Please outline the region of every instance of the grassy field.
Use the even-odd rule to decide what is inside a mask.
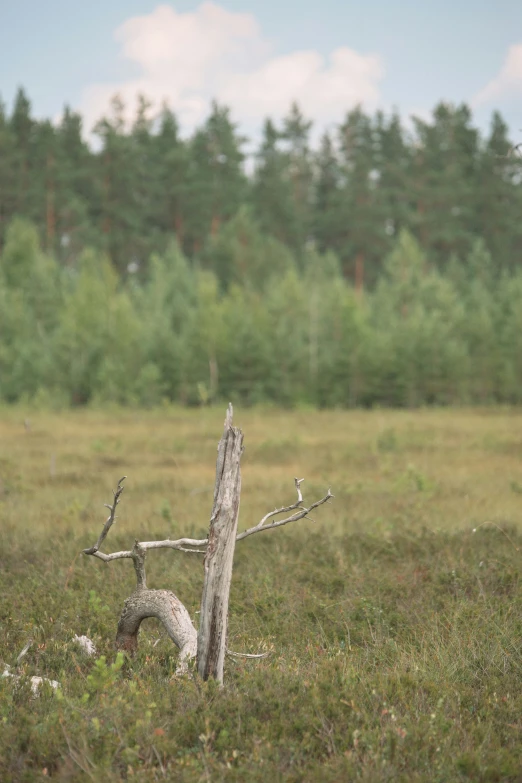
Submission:
[[[117,660],[113,644],[121,604],[135,585],[130,560],[107,564],[77,554],[95,541],[105,518],[104,504],[121,475],[129,476],[117,523],[103,550],[128,549],[134,540],[206,534],[212,498],[216,449],[225,410],[38,413],[17,408],[0,411],[0,662],[16,669],[16,658],[29,639],[34,641],[18,672],[60,680],[62,689],[31,700],[28,683],[0,679],[0,780],[135,781],[522,781],[522,685],[520,569],[522,554],[522,410],[332,412],[236,410],[235,422],[246,434],[240,528],[251,526],[273,507],[294,501],[293,476],[305,477],[304,500],[316,500],[331,486],[336,500],[318,510],[314,520],[248,538],[237,545],[231,597],[229,647],[240,652],[274,651],[262,661],[227,660],[224,690],[195,679],[175,679],[176,653],[157,622],[144,622],[138,655],[132,660]],[[199,609],[203,572],[200,556],[163,550],[148,555],[148,586],[173,589],[193,615]],[[89,634],[104,659],[90,660],[70,641],[75,634]]]

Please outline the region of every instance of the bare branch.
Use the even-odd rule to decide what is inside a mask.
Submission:
[[[137,579],[137,590],[143,590],[147,588],[146,582],[145,563],[146,551],[136,539],[132,552],[132,557]]]
[[[29,639],[29,640],[24,647],[18,656],[16,661],[17,665],[20,665],[20,663],[24,656],[26,655],[33,643],[33,639]]]
[[[278,509],[266,515],[257,525],[237,535],[236,541],[239,541],[255,533],[280,527],[292,522],[305,518],[310,519],[309,514],[314,509],[327,502],[334,497],[329,488],[325,496],[308,507],[301,506],[302,496],[300,489],[300,485],[304,479],[295,479],[295,482],[298,494],[298,501],[291,506]],[[300,509],[290,516],[283,519],[273,521],[268,524],[265,523],[272,517],[282,513],[286,513],[295,509]]]
[[[307,507],[303,506],[303,495],[300,487],[304,480],[295,478],[294,481],[297,493],[297,500],[294,504],[276,509],[266,514],[259,523],[236,536],[236,543],[255,533],[274,529],[304,518],[310,519],[309,514],[317,507],[327,502],[334,497],[329,489],[324,497]],[[188,553],[205,554],[205,550],[196,547],[206,547],[208,543],[208,538],[202,539],[181,538],[176,540],[169,539],[156,541],[139,542],[139,547],[145,551],[168,548]],[[106,562],[119,559],[133,559],[133,550],[122,551],[106,554],[98,551],[97,547],[101,544],[110,527],[107,520],[99,540],[94,548],[83,550],[84,554],[92,555]],[[273,521],[267,524],[269,519],[292,511],[297,512],[283,519]]]
[[[260,659],[268,657],[272,654],[271,650],[263,653],[257,654],[252,654],[240,653],[232,651],[227,648],[226,652],[228,656],[250,659]]]
[[[83,550],[82,554],[92,555],[105,562],[108,562],[114,560],[126,558],[132,558],[132,551],[129,550],[112,553],[108,555],[98,551]]]
[[[303,502],[303,498],[300,486],[305,479],[300,479],[294,478],[294,481],[297,493],[297,501],[293,504],[289,506],[280,508],[266,514],[257,525],[250,529],[249,532],[254,532],[263,528],[268,520],[274,516],[291,511],[300,507],[301,503]]]
[[[126,475],[119,480],[116,491],[113,493],[114,497],[112,505],[104,504],[111,511],[105,523],[101,533],[95,545],[89,549],[83,550],[83,554],[93,555],[97,553],[101,545],[106,537],[116,518],[115,514],[117,505],[120,501],[121,495],[124,489],[123,482],[126,478]]]
[[[198,553],[198,549],[187,549],[188,546],[193,547],[206,546],[208,542],[208,538],[202,539],[195,539],[184,538],[173,541],[169,539],[161,541],[141,542],[141,546],[146,550],[161,548],[169,548],[187,552],[194,552]],[[204,554],[204,551],[200,552]]]
[[[172,540],[168,539],[159,541],[139,542],[140,547],[146,551],[153,549],[169,548],[188,553],[205,554],[205,550],[191,549],[186,548],[188,545],[194,547],[207,545],[209,539],[189,539],[183,538],[178,540]],[[113,560],[129,558],[133,558],[132,550],[128,550],[105,554],[98,551],[92,552],[84,549],[83,554],[91,554],[105,562],[109,562]]]

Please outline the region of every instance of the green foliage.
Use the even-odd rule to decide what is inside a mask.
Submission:
[[[118,683],[123,665],[126,657],[120,652],[116,654],[114,662],[108,665],[106,661],[106,656],[103,655],[94,662],[93,668],[91,674],[87,675],[86,680],[89,694],[91,695],[112,689]]]
[[[118,290],[117,276],[106,259],[90,251],[82,256],[78,275],[65,294],[63,310],[54,337],[54,353],[59,376],[55,380],[56,385],[66,390],[74,404],[84,403],[95,397],[124,403],[131,401],[131,385],[144,365],[140,362],[138,338],[140,326],[128,294]]]
[[[213,102],[211,113],[203,127],[197,130],[189,143],[189,166],[187,170],[186,189],[186,227],[187,233],[186,244],[196,255],[203,247],[207,239],[215,235],[223,223],[233,217],[245,199],[247,182],[241,165],[245,157],[241,149],[245,139],[238,136],[235,125],[230,118],[230,111],[226,108]]]
[[[176,116],[165,106],[156,115],[147,96],[139,95],[134,121],[126,123],[126,107],[117,95],[95,129],[101,144],[94,151],[82,139],[82,117],[66,106],[59,125],[33,117],[28,95],[20,88],[10,112],[0,102],[0,247],[6,246],[8,225],[15,216],[33,221],[46,252],[66,267],[74,267],[86,246],[107,252],[120,275],[137,266],[145,273],[152,253],[163,254],[173,235],[190,262],[209,263],[223,286],[249,278],[258,285],[261,271],[287,265],[289,253],[300,267],[308,245],[315,244],[322,252],[335,251],[344,274],[358,287],[373,288],[379,279],[385,259],[402,229],[408,229],[417,239],[429,262],[444,270],[452,256],[464,261],[480,239],[493,257],[495,270],[516,270],[521,245],[522,165],[501,115],[494,112],[489,133],[483,136],[474,125],[469,106],[439,103],[428,120],[414,119],[414,133],[407,133],[398,114],[369,116],[359,107],[352,110],[313,148],[310,139],[312,123],[294,103],[279,126],[267,118],[258,150],[252,150],[254,170],[248,177],[244,143],[227,107],[213,103],[207,118],[188,139],[181,138]],[[246,234],[258,226],[265,244],[264,251],[249,252],[260,242],[251,235],[246,253],[234,245],[244,232],[245,212],[237,222],[237,212],[247,204],[251,209]],[[28,248],[16,274],[22,275],[31,253]],[[229,221],[236,222],[229,234],[217,236]],[[272,237],[280,243],[268,248]]]
[[[226,289],[233,283],[261,292],[274,283],[274,279],[282,276],[294,266],[293,258],[287,247],[272,236],[263,234],[253,217],[251,210],[243,206],[215,237],[210,239],[205,255],[206,259],[222,285]]]
[[[275,127],[272,121],[268,119],[264,125],[261,146],[256,155],[256,165],[252,183],[251,198],[255,214],[264,233],[275,238],[294,250],[300,251],[297,220],[292,184],[288,175],[288,155],[281,145],[283,133]]]
[[[13,220],[7,232],[5,245],[1,258],[1,272],[6,285],[13,289],[24,289],[31,277],[37,264],[37,260],[39,252],[39,240],[37,231],[29,222],[18,218]]]
[[[93,249],[82,252],[75,268],[64,268],[41,251],[34,226],[17,218],[9,228],[5,250],[0,255],[0,400],[32,400],[37,406],[50,399],[60,404],[113,403],[154,407],[167,400],[204,406],[228,398],[247,404],[273,402],[286,406],[309,404],[321,407],[387,406],[413,407],[429,404],[520,402],[522,398],[521,323],[522,277],[517,271],[494,276],[493,261],[482,240],[476,240],[463,263],[454,256],[445,270],[433,266],[416,238],[405,229],[401,230],[374,289],[362,295],[344,279],[337,256],[308,247],[297,262],[280,242],[264,235],[246,207],[224,225],[202,254],[203,269],[194,268],[174,240],[162,254],[153,254],[146,272],[119,277],[107,255]]]
[[[397,114],[371,116],[356,108],[313,150],[310,139],[312,123],[294,103],[278,127],[267,118],[251,176],[246,175],[244,143],[227,107],[213,103],[208,117],[189,139],[181,139],[176,116],[165,106],[156,118],[147,97],[139,96],[134,121],[128,126],[124,104],[117,95],[95,129],[101,146],[93,152],[82,139],[82,117],[66,106],[59,125],[33,118],[28,96],[20,88],[10,112],[0,102],[0,401],[30,400],[36,406],[92,403],[156,406],[166,401],[205,406],[225,398],[243,402],[330,407],[513,403],[522,402],[522,279],[518,262],[521,245],[522,164],[513,151],[504,120],[495,112],[486,138],[474,127],[469,107],[439,103],[428,121],[414,119],[414,133],[407,135]]]

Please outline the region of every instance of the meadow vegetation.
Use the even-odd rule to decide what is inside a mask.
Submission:
[[[293,476],[305,477],[304,496],[311,501],[331,487],[336,500],[318,510],[316,518],[247,539],[236,546],[230,609],[230,648],[240,652],[273,651],[262,661],[227,659],[224,689],[190,678],[174,678],[177,653],[157,622],[145,621],[136,658],[129,660],[115,654],[114,637],[121,605],[136,583],[130,560],[104,564],[78,553],[95,541],[105,517],[103,506],[121,475],[129,476],[116,525],[110,532],[104,551],[127,548],[137,539],[205,535],[211,506],[216,448],[223,421],[223,408],[184,409],[166,406],[149,411],[85,409],[53,413],[17,407],[0,411],[0,625],[0,661],[15,668],[17,656],[30,638],[34,642],[21,663],[20,673],[60,680],[62,689],[31,699],[29,686],[0,678],[0,778],[4,783],[51,779],[59,781],[346,781],[520,781],[521,710],[521,628],[522,412],[514,409],[323,411],[236,408],[235,421],[245,434],[240,529],[253,525],[272,507],[294,501]],[[163,550],[148,556],[148,585],[173,589],[197,621],[203,576],[201,556]],[[98,657],[90,660],[72,641],[74,634],[88,634],[97,645]]]

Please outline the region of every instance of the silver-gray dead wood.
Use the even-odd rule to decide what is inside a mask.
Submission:
[[[218,446],[214,499],[208,538],[137,542],[132,549],[108,554],[98,551],[116,519],[115,512],[123,490],[121,478],[109,509],[110,513],[96,544],[82,552],[107,562],[118,559],[132,559],[137,577],[137,588],[125,602],[118,625],[116,641],[117,648],[133,653],[137,648],[139,628],[145,618],[154,617],[162,622],[170,638],[181,649],[177,673],[186,672],[188,661],[197,657],[198,672],[203,679],[214,678],[222,684],[225,653],[232,654],[227,649],[228,609],[235,543],[255,533],[273,529],[304,518],[310,519],[309,512],[333,498],[329,489],[325,496],[306,508],[300,487],[304,479],[294,479],[297,496],[296,502],[269,512],[255,525],[237,535],[241,487],[240,461],[243,448],[243,436],[240,430],[232,426],[232,405],[228,406],[223,435]],[[186,609],[172,591],[149,589],[146,584],[145,559],[149,549],[167,548],[198,554],[205,554],[204,567],[205,574],[201,606],[199,633],[195,628]],[[274,519],[286,513],[283,519]],[[245,655],[252,658],[265,656]]]
[[[243,450],[243,433],[232,425],[232,405],[228,406],[223,435],[218,446],[214,500],[210,523],[208,542],[204,562],[204,581],[201,606],[197,650],[197,662],[199,675],[205,680],[211,677],[222,683],[227,639],[228,621],[228,606],[239,511],[241,487],[240,461]]]
[[[180,651],[177,673],[182,673],[186,671],[187,661],[196,657],[197,647],[197,633],[187,610],[173,592],[165,590],[152,590],[147,588],[145,570],[145,552],[136,541],[133,551],[133,560],[137,578],[137,588],[125,602],[118,625],[116,639],[116,648],[133,654],[137,650],[139,629],[142,621],[147,618],[154,617],[162,623],[171,639]]]

